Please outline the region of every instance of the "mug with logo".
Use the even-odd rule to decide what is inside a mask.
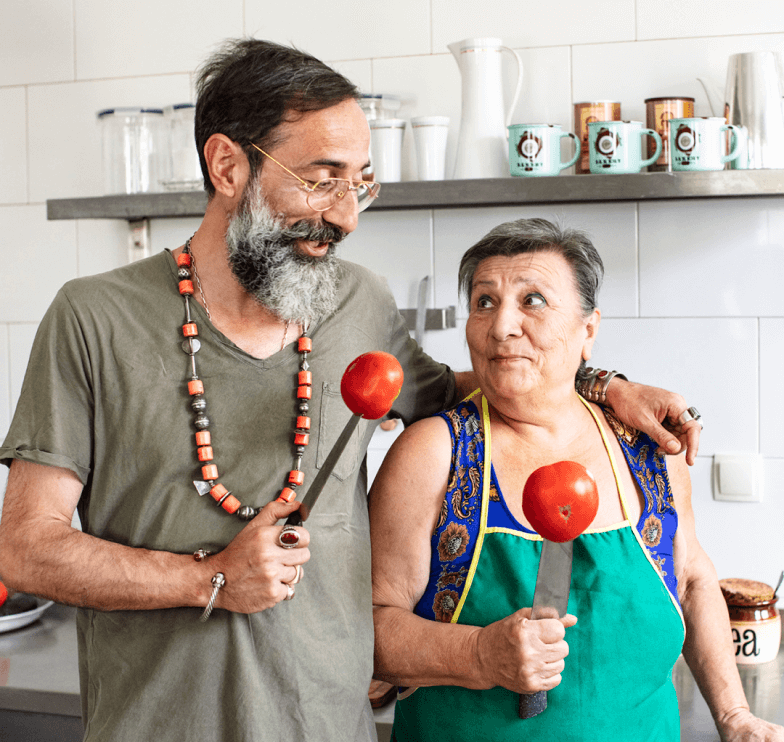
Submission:
[[[509,152],[510,172],[512,176],[551,176],[558,175],[560,171],[573,165],[579,159],[581,146],[579,138],[573,132],[562,132],[560,125],[542,124],[515,124],[508,127],[509,135]],[[566,162],[561,162],[561,140],[566,137],[571,137],[575,143],[575,154]]]
[[[670,147],[673,171],[714,171],[723,170],[726,163],[737,159],[741,153],[741,137],[736,126],[726,124],[725,118],[719,117],[693,118],[674,118],[670,122]],[[733,147],[729,154],[725,154],[726,131],[731,131]]]
[[[589,164],[591,173],[604,174],[638,173],[656,161],[661,153],[662,145],[661,137],[655,130],[645,128],[640,121],[594,121],[588,123]],[[657,146],[652,157],[642,160],[643,136],[651,137]]]

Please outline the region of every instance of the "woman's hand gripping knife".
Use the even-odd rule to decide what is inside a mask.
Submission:
[[[426,589],[429,574],[432,536],[446,494],[451,458],[451,437],[442,418],[432,418],[410,425],[393,444],[375,479],[370,495],[370,516],[372,548],[375,637],[375,677],[400,686],[455,685],[475,689],[487,689],[500,686],[517,693],[533,693],[554,688],[560,683],[568,646],[565,640],[565,629],[577,623],[575,616],[531,620],[531,608],[522,608],[506,618],[483,627],[431,621],[415,615],[412,611]]]

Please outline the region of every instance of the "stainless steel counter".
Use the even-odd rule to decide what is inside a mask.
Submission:
[[[75,609],[55,604],[38,622],[26,627],[0,635],[0,721],[4,714],[23,716],[29,721],[35,715],[47,717],[59,724],[79,725],[80,707],[75,618]],[[755,666],[739,666],[742,683],[752,711],[767,720],[784,725],[784,647],[774,662]],[[681,739],[685,742],[718,742],[719,738],[708,709],[685,662],[680,658],[673,673],[681,715]],[[380,742],[388,740],[394,713],[394,702],[375,712]],[[55,738],[61,742],[69,737],[61,734]]]

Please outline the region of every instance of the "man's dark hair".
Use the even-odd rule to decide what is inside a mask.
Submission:
[[[275,131],[287,113],[322,110],[359,95],[357,87],[341,74],[311,55],[293,48],[262,40],[250,39],[234,39],[224,44],[219,51],[209,58],[198,71],[195,122],[195,138],[206,190],[210,198],[216,191],[210,179],[204,155],[204,146],[211,135],[221,133],[240,145],[248,157],[253,174],[261,165],[262,155],[251,146],[251,141],[265,150],[276,142]]]

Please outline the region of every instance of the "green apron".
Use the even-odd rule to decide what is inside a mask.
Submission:
[[[575,626],[566,630],[569,653],[559,686],[548,692],[548,707],[541,715],[523,721],[517,717],[518,695],[501,687],[481,691],[452,686],[423,687],[397,701],[393,734],[396,742],[493,741],[524,740],[658,742],[680,740],[678,705],[671,674],[685,638],[681,611],[648,555],[636,529],[631,525],[617,468],[602,425],[587,403],[600,431],[615,474],[616,484],[626,520],[618,525],[586,532],[574,540],[574,560],[568,611],[579,618]],[[519,530],[487,527],[490,480],[491,440],[487,404],[483,397],[485,459],[480,532],[463,595],[451,621],[458,623],[484,627],[532,604],[542,542],[541,537]]]

